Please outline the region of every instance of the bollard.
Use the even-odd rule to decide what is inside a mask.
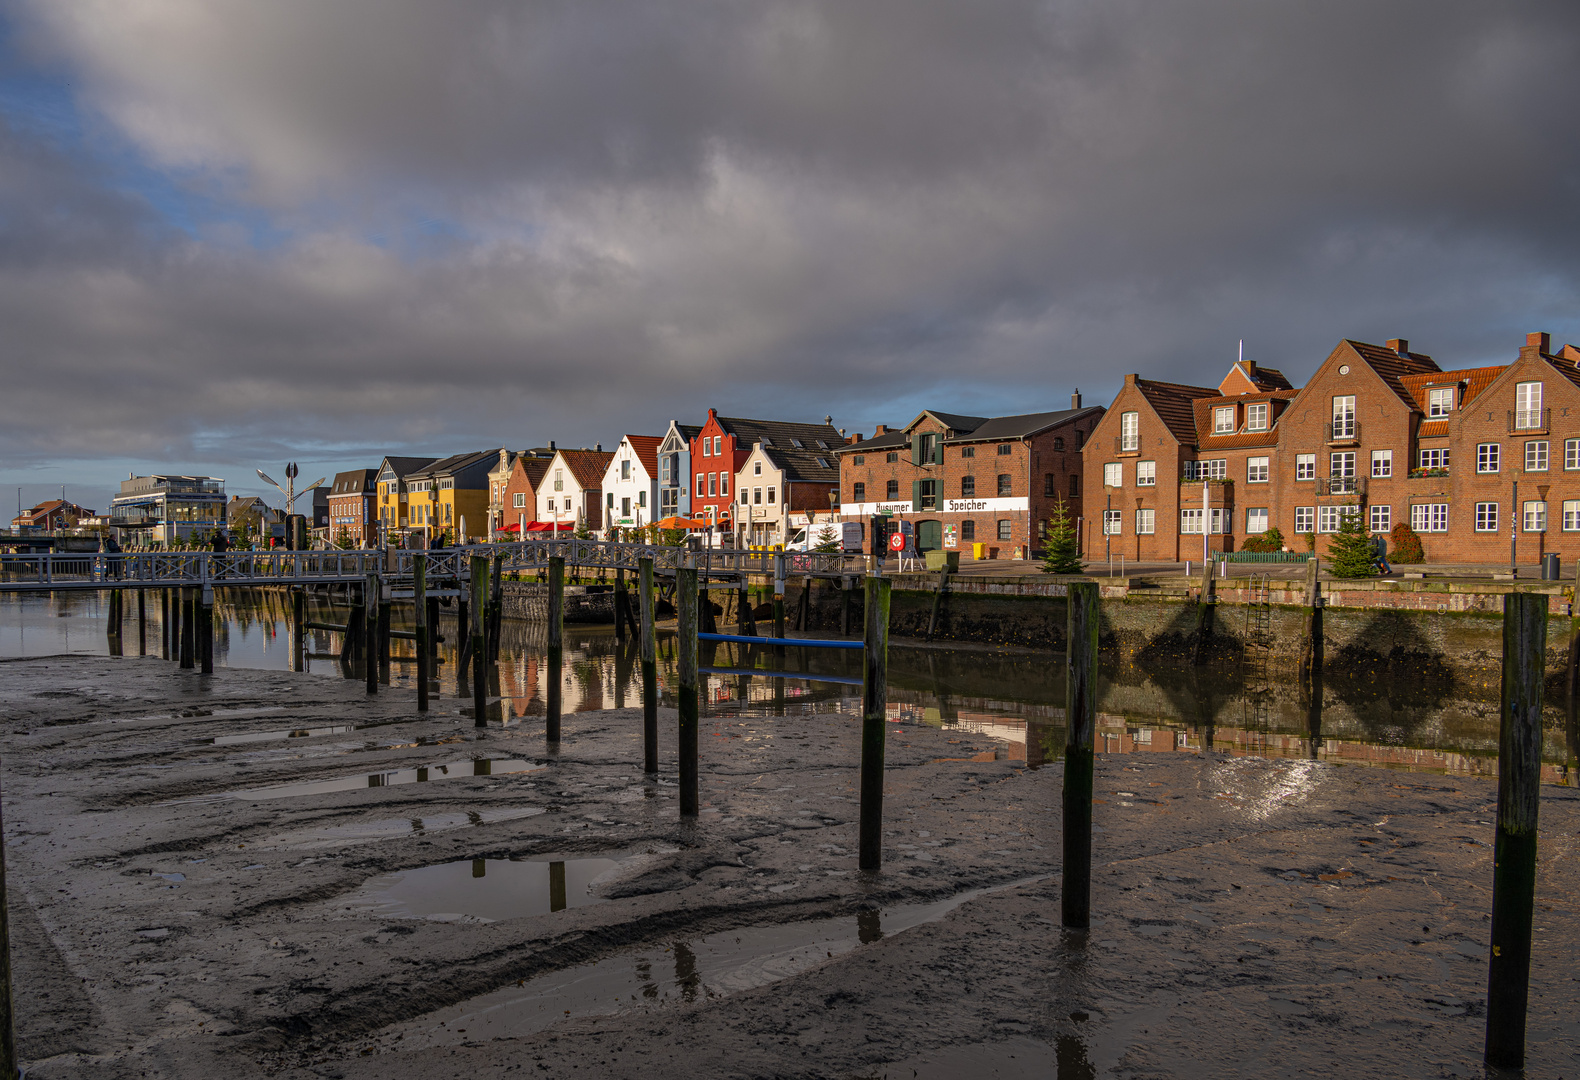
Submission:
[[[415,633],[417,695],[417,711],[424,712],[429,711],[429,690],[430,668],[428,607],[426,592],[426,554],[420,552],[413,555],[413,593]]]
[[[653,577],[653,558],[645,556],[639,560],[640,650],[642,678],[644,771],[649,776],[658,772],[658,722],[657,718],[658,696],[656,670],[656,646],[654,630]]]
[[[561,738],[563,615],[565,561],[563,556],[550,556],[548,589],[549,595],[548,643],[547,653],[548,669],[546,691],[546,738],[549,743],[558,744]]]
[[[9,938],[7,891],[5,877],[4,845],[0,843],[0,1075],[9,1080],[20,1076],[15,1031]]]
[[[140,588],[137,592],[138,647],[138,655],[144,658],[147,654],[147,625],[146,602],[146,589]]]
[[[489,586],[489,561],[486,556],[475,555],[470,558],[470,587],[472,606],[470,634],[472,643],[472,686],[474,726],[483,728],[487,722],[487,673],[488,665],[487,626],[487,590]]]
[[[865,592],[860,781],[859,842],[858,865],[861,870],[878,870],[882,860],[882,810],[886,743],[887,661],[891,582],[887,579],[872,577],[867,579]],[[778,678],[777,683],[782,687],[784,680]]]
[[[699,813],[698,780],[698,661],[697,657],[698,607],[697,570],[693,567],[677,569],[676,603],[678,620],[678,688],[677,692],[680,810],[681,816],[695,818]]]
[[[376,694],[378,686],[378,672],[377,663],[378,649],[377,602],[381,590],[380,575],[375,571],[369,574],[363,586],[363,606],[365,613],[365,626],[364,670],[366,690],[367,694]]]
[[[1066,741],[1063,792],[1063,860],[1062,925],[1067,928],[1087,929],[1090,922],[1091,852],[1098,639],[1098,589],[1094,582],[1071,582],[1067,588],[1066,707]]]
[[[1494,870],[1485,1049],[1485,1063],[1495,1068],[1518,1069],[1523,1067],[1536,867],[1542,732],[1541,719],[1546,650],[1547,596],[1513,592],[1504,598],[1502,709],[1499,754],[1498,814],[1494,853]]]
[[[304,669],[304,660],[306,629],[306,603],[305,590],[298,585],[289,589],[291,608],[291,671],[301,673]]]

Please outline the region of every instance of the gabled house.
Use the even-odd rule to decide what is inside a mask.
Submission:
[[[657,451],[659,498],[657,520],[674,516],[689,518],[691,514],[691,450],[701,431],[700,426],[686,425],[672,420]]]
[[[489,532],[489,473],[497,460],[498,450],[489,450],[452,455],[410,473],[406,478],[410,504],[410,528],[421,531],[428,544],[441,536],[447,536],[456,543],[467,543],[486,539]]]
[[[721,417],[711,408],[707,419],[692,442],[691,457],[692,486],[691,517],[708,521],[709,527],[730,535],[744,532],[743,523],[737,523],[733,481],[755,446],[760,445],[770,450],[801,451],[831,455],[845,444],[845,438],[832,425],[832,417],[826,417],[822,424]]]
[[[377,517],[379,532],[378,542],[382,544],[392,534],[408,529],[413,525],[407,480],[408,476],[432,464],[438,459],[431,457],[412,457],[386,456],[377,470],[376,485]]]
[[[84,518],[94,517],[93,511],[64,500],[57,499],[40,503],[12,518],[11,529],[43,530],[47,531],[74,527]]]
[[[756,443],[736,476],[737,501],[735,519],[746,544],[754,546],[782,544],[811,520],[834,520],[839,504],[839,470],[837,454],[831,450],[786,447]]]
[[[553,446],[512,452],[502,447],[498,452],[498,460],[488,474],[489,507],[488,514],[489,535],[491,540],[495,532],[504,530],[507,525],[517,522],[517,517],[506,504],[506,489],[511,479],[516,461],[524,457],[540,459],[545,462],[553,457]]]
[[[582,525],[593,532],[603,528],[602,481],[614,453],[601,451],[601,445],[594,450],[557,450],[538,489],[536,520],[543,523]]]
[[[517,455],[502,495],[503,521],[496,526],[497,531],[521,539],[529,525],[538,519],[538,491],[553,459],[554,450],[551,442],[548,457]]]
[[[329,488],[327,507],[328,518],[327,539],[329,544],[338,545],[343,538],[357,548],[375,547],[377,540],[377,469],[359,469],[337,473]]]
[[[658,520],[653,511],[659,504],[658,449],[664,440],[664,436],[625,435],[617,447],[602,479],[601,486],[605,502],[604,519],[605,527],[616,526],[627,528],[641,527]]]

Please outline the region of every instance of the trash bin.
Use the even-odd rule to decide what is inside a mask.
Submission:
[[[1542,558],[1542,580],[1558,581],[1560,576],[1560,568],[1559,555],[1555,553],[1545,553]]]
[[[973,555],[973,559],[978,560],[982,560],[986,558],[986,551],[987,545],[984,543],[972,543]]]
[[[958,551],[933,550],[925,553],[925,565],[928,570],[939,570],[947,567],[950,572],[958,572],[959,556]]]

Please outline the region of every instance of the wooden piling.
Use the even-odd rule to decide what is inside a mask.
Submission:
[[[388,584],[381,578],[377,604],[377,656],[378,682],[384,685],[391,685],[391,651],[392,605]]]
[[[746,626],[745,635],[750,636],[758,636],[758,632],[756,620],[755,606],[752,602],[751,590],[743,574],[742,580],[743,596],[746,602],[745,614]]]
[[[658,768],[658,694],[656,670],[656,642],[654,628],[653,560],[650,556],[639,559],[640,652],[642,680],[644,772],[649,775],[656,775]]]
[[[9,1080],[20,1076],[18,1055],[15,1035],[14,1006],[9,941],[8,900],[6,883],[4,843],[0,843],[0,1075]]]
[[[377,661],[378,649],[377,604],[381,589],[380,575],[375,571],[368,575],[363,586],[364,630],[364,671],[367,694],[376,694],[378,690],[378,670]]]
[[[489,561],[486,556],[475,555],[470,558],[470,587],[472,606],[472,619],[470,631],[473,658],[472,669],[472,691],[475,727],[485,727],[487,722],[488,681],[487,608],[489,580]]]
[[[106,631],[108,654],[112,656],[120,656],[122,652],[121,625],[121,606],[122,590],[112,588],[109,592],[106,605]]]
[[[417,712],[427,712],[429,708],[429,684],[431,668],[431,658],[429,646],[428,598],[426,594],[426,554],[419,552],[413,555],[413,604],[414,612],[417,692]]]
[[[628,601],[625,579],[625,573],[623,568],[617,568],[614,589],[614,606],[615,640],[622,643],[626,638],[626,612]]]
[[[160,622],[161,644],[161,658],[168,662],[172,657],[172,616],[171,593],[170,589],[160,589],[161,603]]]
[[[490,667],[496,666],[498,661],[502,631],[503,587],[503,570],[505,559],[504,554],[495,554],[491,560],[490,581],[488,639],[488,653]]]
[[[563,639],[564,576],[565,562],[563,556],[550,556],[549,561],[548,601],[549,605],[546,692],[546,738],[549,743],[558,744],[561,738]]]
[[[1193,653],[1193,663],[1198,666],[1205,664],[1208,654],[1208,646],[1214,630],[1217,601],[1216,594],[1216,579],[1213,574],[1214,563],[1210,560],[1203,563],[1203,577],[1197,614],[1197,630]]]
[[[1323,623],[1322,602],[1318,559],[1313,557],[1307,562],[1306,581],[1306,612],[1301,657],[1298,668],[1299,677],[1303,679],[1320,677],[1323,665]]]
[[[214,670],[214,593],[213,586],[205,581],[199,592],[197,631],[199,646],[199,659],[200,671],[205,674],[212,674]]]
[[[947,591],[949,571],[947,565],[940,570],[938,580],[935,587],[928,627],[925,641],[932,642],[935,633],[945,592]]]
[[[137,592],[138,651],[139,657],[145,657],[147,653],[147,623],[146,600],[146,588],[139,588]]]
[[[809,629],[810,619],[810,603],[813,579],[809,575],[803,578],[801,595],[798,599],[798,609],[796,621],[798,630],[804,632]]]
[[[878,870],[882,860],[883,795],[886,745],[887,662],[891,585],[889,579],[867,578],[865,598],[862,700],[862,734],[860,770],[859,848],[858,865],[861,870]]]
[[[180,645],[180,668],[191,669],[195,667],[195,644],[194,640],[195,608],[194,590],[188,587],[181,587],[180,592],[181,618]]]
[[[1545,669],[1548,598],[1544,595],[1517,592],[1506,595],[1504,613],[1502,703],[1499,756],[1498,814],[1494,852],[1493,888],[1485,1050],[1485,1063],[1496,1068],[1518,1069],[1523,1067],[1537,853],[1537,830],[1540,793],[1543,681]]]
[[[294,673],[304,671],[304,659],[306,632],[306,603],[305,590],[299,586],[292,586],[288,592],[291,606],[290,627],[291,669]]]
[[[842,606],[841,629],[841,634],[847,637],[850,633],[850,628],[853,606],[854,590],[851,585],[851,581],[848,577],[841,579]]]
[[[677,569],[676,603],[678,622],[678,685],[677,689],[680,813],[683,818],[694,818],[699,815],[698,760],[699,694],[698,689],[698,572],[693,566]]]
[[[1099,620],[1097,583],[1071,582],[1067,587],[1066,712],[1066,740],[1063,791],[1063,854],[1062,925],[1067,928],[1087,929],[1090,922],[1091,849]]]

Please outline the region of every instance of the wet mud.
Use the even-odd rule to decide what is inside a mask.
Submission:
[[[1338,1071],[1353,1075],[1480,1076],[1495,781],[1196,751],[1098,756],[1093,929],[1074,935],[1058,927],[1060,767],[1001,758],[986,735],[910,722],[889,724],[884,870],[868,876],[855,870],[858,721],[846,715],[708,718],[702,724],[703,815],[694,826],[678,822],[672,712],[661,710],[661,774],[642,777],[639,709],[568,713],[557,749],[531,721],[475,728],[449,698],[420,720],[405,689],[367,697],[358,684],[234,668],[206,677],[159,661],[71,656],[0,663],[0,759],[21,1045],[33,1078],[212,1077],[796,1076],[1257,1077]],[[1574,1077],[1580,1048],[1579,792],[1544,787],[1527,1077]],[[446,782],[368,783],[447,765]],[[232,797],[292,785],[288,797]]]

